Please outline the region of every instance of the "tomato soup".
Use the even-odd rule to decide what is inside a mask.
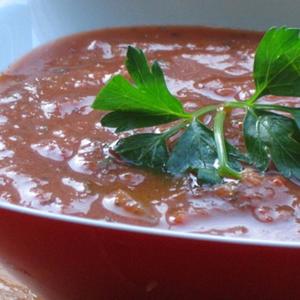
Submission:
[[[0,201],[59,214],[64,214],[109,222],[113,222],[199,233],[259,239],[300,241],[300,190],[299,185],[284,178],[272,168],[263,175],[252,169],[246,170],[242,181],[227,180],[224,184],[212,186],[200,185],[193,175],[175,178],[126,165],[109,159],[109,150],[112,144],[129,133],[116,134],[111,130],[101,126],[100,120],[104,113],[92,110],[91,105],[100,88],[116,73],[128,76],[124,64],[128,44],[142,49],[150,60],[157,59],[164,71],[169,90],[181,100],[186,110],[193,111],[204,105],[237,99],[244,100],[250,96],[254,87],[252,77],[254,53],[262,34],[244,31],[193,27],[140,27],[102,30],[66,37],[35,50],[12,66],[0,76]],[[226,135],[230,142],[244,150],[244,142],[241,134],[243,113],[234,109],[227,124]],[[263,101],[279,104],[288,102],[292,106],[297,106],[300,100],[295,98],[265,97]],[[162,127],[134,131],[158,132]],[[202,121],[211,127],[211,119],[207,115]]]

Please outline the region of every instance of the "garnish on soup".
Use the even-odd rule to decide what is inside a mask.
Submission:
[[[119,132],[148,127],[174,122],[171,127],[158,133],[137,133],[118,140],[113,150],[123,161],[135,166],[149,168],[175,175],[180,175],[190,172],[194,173],[200,182],[213,184],[222,182],[224,178],[241,179],[245,165],[251,165],[261,171],[266,171],[272,161],[279,172],[289,179],[300,180],[300,108],[279,105],[259,103],[263,96],[279,96],[300,97],[300,29],[281,27],[268,29],[259,44],[255,53],[253,77],[255,84],[255,91],[251,97],[242,101],[233,99],[222,103],[204,106],[192,112],[185,111],[180,101],[168,91],[162,69],[156,60],[150,67],[142,50],[129,46],[127,52],[127,58],[125,64],[132,81],[131,83],[121,75],[116,75],[102,88],[92,106],[96,110],[111,111],[102,118],[101,122],[104,127],[114,128]],[[244,110],[245,116],[243,123],[243,135],[246,147],[246,154],[242,152],[226,140],[224,129],[224,122],[229,113],[234,109]],[[203,116],[213,113],[213,125],[210,129],[203,121]]]

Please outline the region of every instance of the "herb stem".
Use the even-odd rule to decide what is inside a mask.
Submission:
[[[191,122],[188,120],[184,120],[186,121],[181,122],[173,127],[172,127],[164,132],[163,135],[165,139],[169,139],[170,137],[174,135],[178,132],[185,127],[186,127],[187,124]]]
[[[233,100],[235,101],[226,102],[222,105],[226,108],[239,108],[244,109],[249,107],[249,106],[246,101],[241,101]]]
[[[216,110],[218,106],[216,105],[207,105],[192,113],[192,117],[195,118],[195,119],[200,117],[208,113]]]
[[[264,93],[264,89],[260,89],[262,90],[256,90],[254,94],[247,100],[244,102],[246,102],[248,106],[252,106],[263,94]]]
[[[217,148],[217,151],[219,162],[218,172],[221,177],[228,177],[236,179],[241,179],[241,177],[240,173],[234,170],[229,166],[228,161],[228,157],[225,143],[224,130],[224,123],[226,116],[226,111],[224,107],[225,106],[220,106],[217,111],[214,121],[214,135]]]

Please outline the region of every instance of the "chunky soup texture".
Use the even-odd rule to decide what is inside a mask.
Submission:
[[[286,240],[300,240],[300,187],[284,178],[271,168],[264,176],[250,169],[246,170],[241,182],[231,181],[215,186],[200,186],[192,175],[182,178],[173,178],[106,159],[111,144],[128,133],[117,135],[110,129],[102,127],[99,121],[103,113],[92,110],[90,106],[100,88],[115,74],[127,74],[123,64],[128,44],[142,48],[150,60],[158,59],[165,73],[168,87],[183,103],[185,108],[192,111],[203,105],[230,100],[234,98],[243,100],[253,93],[252,69],[255,50],[261,34],[249,32],[202,28],[160,27],[145,27],[103,30],[71,36],[57,41],[32,52],[0,76],[0,201],[12,203],[45,211],[101,220],[207,234],[235,236],[248,238]],[[230,141],[242,149],[244,148],[241,130],[242,111],[234,110],[228,123],[226,134]],[[290,98],[268,97],[263,101],[296,106],[300,99]],[[212,120],[207,115],[203,121],[209,126]],[[161,127],[142,130],[159,132]]]

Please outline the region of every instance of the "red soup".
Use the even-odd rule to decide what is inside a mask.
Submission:
[[[40,210],[100,220],[182,231],[260,239],[285,240],[300,240],[300,197],[300,190],[298,185],[282,177],[272,168],[263,176],[253,170],[248,170],[242,181],[231,181],[215,186],[200,186],[192,175],[181,178],[176,178],[106,160],[110,144],[129,133],[118,135],[100,124],[101,113],[92,110],[90,106],[100,88],[115,74],[127,74],[123,63],[128,45],[133,45],[143,49],[149,59],[158,59],[165,73],[168,87],[182,102],[186,110],[194,110],[202,105],[235,99],[246,99],[253,91],[252,71],[254,52],[262,34],[248,32],[218,29],[169,27],[136,28],[103,30],[68,37],[35,50],[3,73],[0,78],[0,200]],[[231,115],[226,134],[229,140],[240,149],[244,148],[241,132],[241,121],[243,117],[241,111],[235,110]],[[283,100],[278,97],[267,97],[264,101],[280,104]],[[292,106],[296,106],[299,100],[292,98],[284,99]],[[210,127],[211,120],[207,116],[203,121]],[[150,128],[142,131],[154,131]]]

